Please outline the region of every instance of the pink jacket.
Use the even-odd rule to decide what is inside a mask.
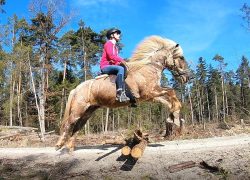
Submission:
[[[123,61],[125,61],[120,57],[118,55],[118,49],[116,45],[110,40],[108,41],[104,44],[104,48],[102,56],[100,63],[100,67],[102,70],[105,66],[110,65],[118,65]]]

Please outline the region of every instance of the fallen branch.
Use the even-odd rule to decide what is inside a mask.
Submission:
[[[126,143],[126,141],[125,140],[117,139],[107,139],[109,140],[105,140],[102,144],[106,144],[119,145],[125,145]]]
[[[55,130],[47,132],[45,132],[44,135],[49,135],[55,133]]]
[[[22,134],[18,133],[16,134],[8,135],[2,136],[1,135],[0,140],[6,139],[14,137],[21,135]]]
[[[15,126],[0,126],[0,129],[16,129],[30,131],[34,130],[34,131],[38,130],[38,128],[30,127]]]
[[[169,166],[168,170],[169,170],[170,173],[176,172],[189,168],[195,167],[196,163],[193,161],[186,161],[188,162],[184,162],[177,164]]]
[[[212,166],[205,162],[206,161],[201,161],[203,162],[200,162],[200,167],[206,169],[207,169],[211,172],[219,172],[220,170],[220,168],[216,166]]]

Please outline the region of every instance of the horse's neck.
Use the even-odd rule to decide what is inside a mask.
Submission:
[[[136,80],[137,78],[141,78],[147,83],[151,84],[158,83],[161,78],[161,74],[163,69],[161,67],[150,64],[146,65],[145,65],[139,68],[134,71],[129,71],[128,74],[129,79]]]
[[[145,72],[149,72],[154,73],[161,72],[163,71],[163,67],[160,65],[156,63],[148,63],[150,64],[142,65],[135,65],[131,64],[129,65],[129,69],[128,74],[135,74],[139,73],[141,74],[145,74]]]

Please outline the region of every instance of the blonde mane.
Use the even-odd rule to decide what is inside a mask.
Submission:
[[[131,58],[130,57],[130,62],[140,61],[144,61],[149,57],[153,56],[157,51],[164,50],[168,50],[169,46],[174,46],[175,42],[167,39],[165,39],[159,36],[154,35],[146,38],[140,43],[139,44],[135,50]]]
[[[152,59],[152,58],[157,52],[162,51],[166,51],[166,53],[169,53],[169,49],[175,45],[176,44],[174,41],[167,39],[165,39],[159,36],[154,35],[146,38],[140,43],[139,44],[135,50],[131,58],[129,58],[128,65],[131,69],[132,70],[138,69],[139,68],[146,64],[147,64],[151,63]]]

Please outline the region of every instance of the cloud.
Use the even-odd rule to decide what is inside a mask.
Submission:
[[[95,29],[100,30],[111,27],[117,27],[121,24],[118,23],[121,23],[121,19],[117,18],[117,14],[121,14],[123,15],[120,16],[124,16],[126,15],[122,13],[122,9],[126,9],[129,7],[128,4],[128,0],[78,0],[74,1],[70,1],[71,6],[78,15],[78,18],[80,18],[84,20],[88,26],[95,27]]]

